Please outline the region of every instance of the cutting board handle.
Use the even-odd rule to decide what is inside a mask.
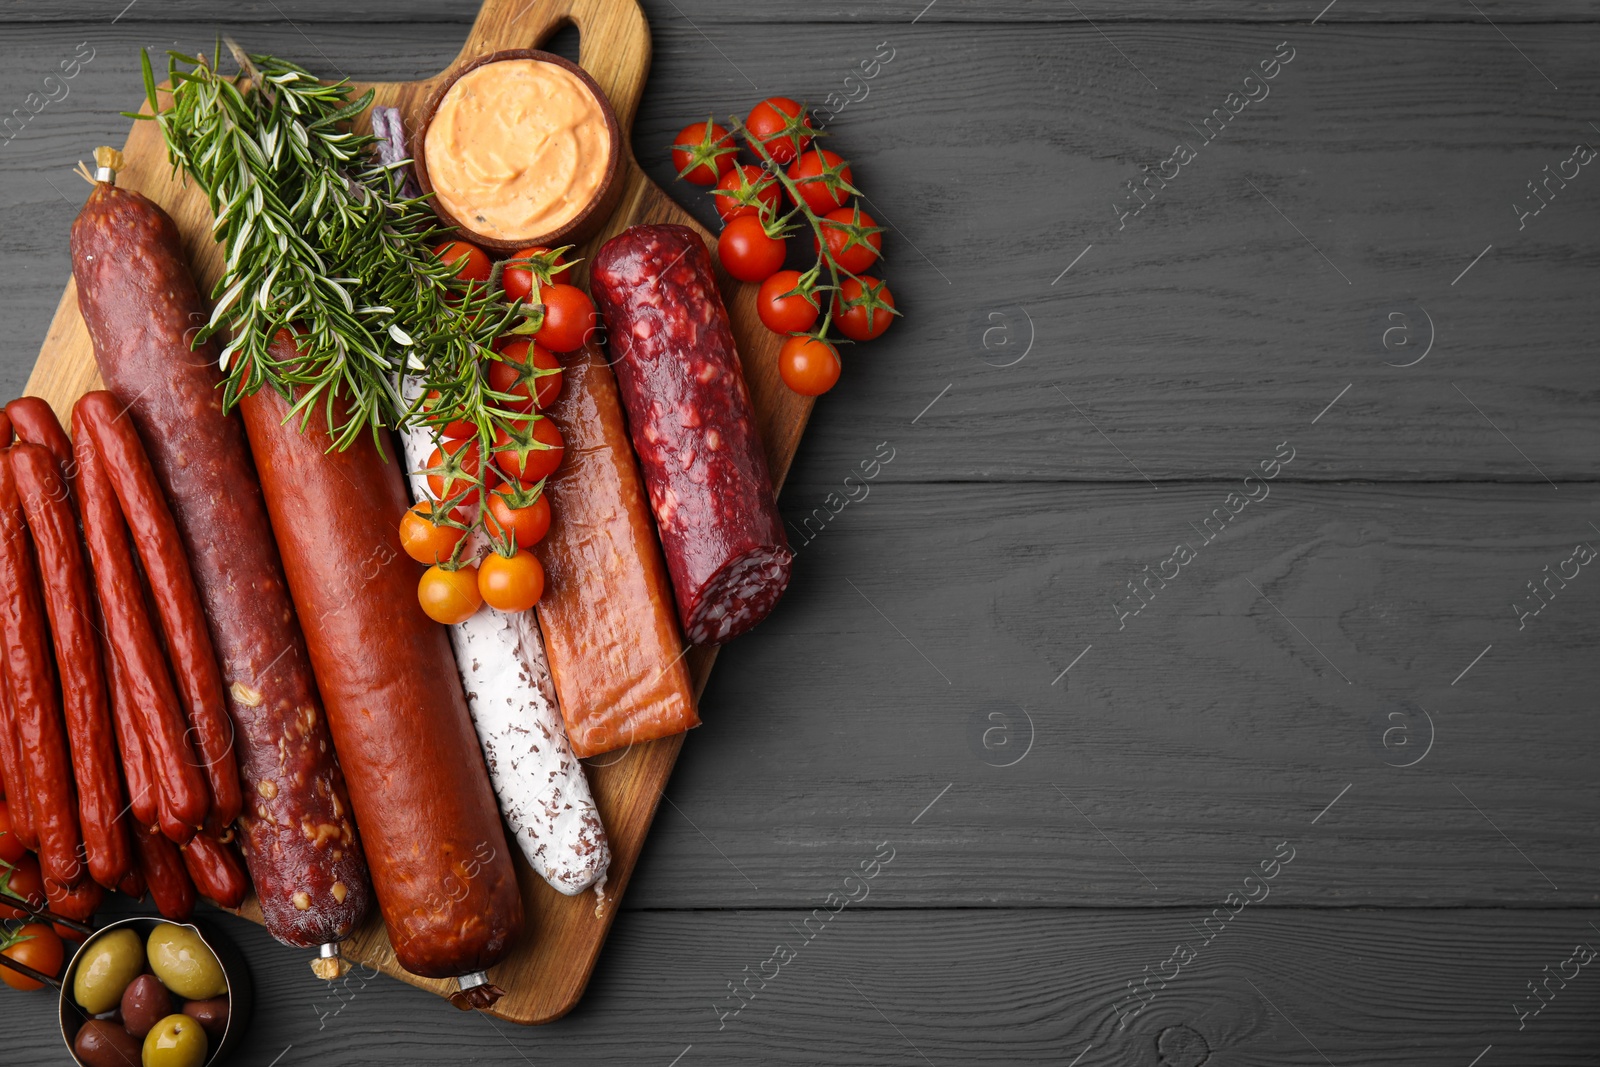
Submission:
[[[633,122],[650,65],[651,49],[649,26],[636,0],[485,0],[454,68],[479,56],[499,50],[542,47],[562,26],[576,24],[580,34],[580,64],[600,86],[616,113],[626,141]]]

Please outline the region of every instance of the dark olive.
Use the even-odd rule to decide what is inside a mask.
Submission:
[[[183,1005],[182,1012],[197,1021],[210,1037],[219,1041],[227,1028],[229,1017],[229,997],[224,996],[206,1000],[190,1001]]]
[[[124,1026],[131,1035],[141,1039],[162,1019],[174,1012],[171,994],[153,974],[143,974],[134,979],[123,993],[121,1005]]]
[[[83,1024],[76,1036],[73,1047],[75,1054],[88,1067],[141,1067],[141,1047],[139,1042],[120,1026],[104,1020],[89,1020]]]

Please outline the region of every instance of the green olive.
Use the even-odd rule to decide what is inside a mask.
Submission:
[[[117,1006],[125,989],[142,970],[145,963],[145,953],[137,933],[129,929],[118,929],[93,940],[84,953],[75,971],[73,986],[74,999],[90,1015],[103,1013]]]
[[[227,993],[227,983],[218,961],[196,932],[189,928],[173,924],[161,924],[151,934],[147,943],[150,968],[166,987],[179,997],[188,1000],[206,1000]]]
[[[208,1044],[204,1030],[196,1020],[182,1014],[173,1014],[160,1021],[145,1038],[142,1048],[142,1067],[202,1067],[207,1058]]]

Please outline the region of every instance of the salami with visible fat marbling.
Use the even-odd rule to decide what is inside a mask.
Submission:
[[[752,628],[772,610],[789,582],[793,555],[787,543],[728,318],[703,240],[691,229],[674,225],[635,226],[605,243],[593,263],[591,289],[605,323],[612,362],[675,591],[680,621],[691,644],[721,644]]]

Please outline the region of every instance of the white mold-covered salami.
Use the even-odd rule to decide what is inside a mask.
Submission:
[[[593,886],[602,891],[610,854],[605,832],[582,767],[572,750],[555,696],[540,634],[532,612],[510,614],[485,606],[466,621],[447,627],[472,717],[501,810],[530,865],[555,889],[570,896]],[[408,469],[421,470],[434,447],[430,432],[413,428],[402,433]],[[424,475],[410,475],[414,499],[430,499]]]

